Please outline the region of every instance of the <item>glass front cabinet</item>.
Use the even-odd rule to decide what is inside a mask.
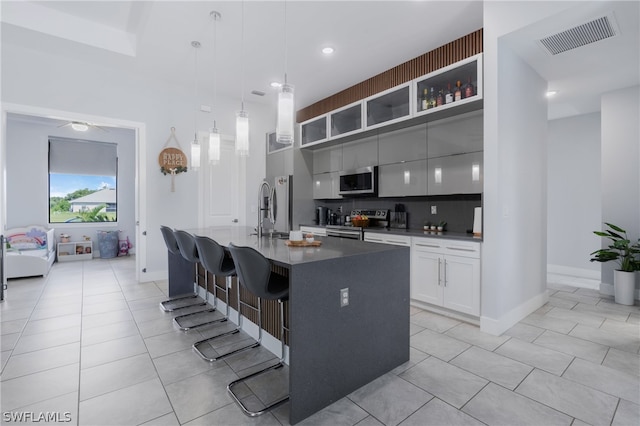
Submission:
[[[328,115],[326,114],[301,123],[300,128],[301,135],[300,139],[302,147],[312,145],[326,141],[328,137],[327,128],[327,123]]]
[[[482,99],[482,55],[478,54],[418,78],[414,80],[415,92],[414,115],[418,116],[456,107]]]
[[[331,129],[330,134],[331,138],[335,138],[357,132],[362,130],[362,103],[360,100],[359,102],[349,105],[330,113],[330,125]]]
[[[365,101],[366,111],[366,129],[374,128],[389,124],[409,118],[411,114],[410,102],[411,98],[411,84],[407,84],[398,86],[366,99]]]

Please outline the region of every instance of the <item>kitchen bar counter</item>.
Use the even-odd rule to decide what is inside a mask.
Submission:
[[[335,238],[318,238],[323,244],[319,247],[288,247],[283,240],[264,238],[259,240],[248,227],[214,227],[188,231],[196,235],[209,236],[224,246],[230,244],[253,247],[279,266],[287,268],[290,282],[289,309],[289,359],[290,423],[295,424],[409,360],[409,295],[410,257],[408,248]],[[341,289],[348,289],[348,306],[341,307]]]

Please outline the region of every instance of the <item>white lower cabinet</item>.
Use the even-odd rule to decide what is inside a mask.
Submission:
[[[475,316],[480,316],[480,244],[475,242],[429,238],[413,237],[411,253],[411,298],[420,301]]]
[[[322,227],[321,227],[300,226],[300,231],[304,234],[312,233],[315,236],[325,236],[327,235],[326,228]]]
[[[411,237],[399,235],[378,233],[365,231],[364,236],[364,240],[370,242],[380,243],[411,247]]]

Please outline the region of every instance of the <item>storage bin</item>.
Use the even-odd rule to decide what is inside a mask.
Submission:
[[[97,231],[98,242],[98,246],[100,258],[114,258],[118,255],[119,247],[119,231]]]

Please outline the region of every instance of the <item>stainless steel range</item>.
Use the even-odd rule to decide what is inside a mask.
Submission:
[[[366,215],[369,219],[369,223],[368,228],[389,228],[389,210],[376,210],[356,209],[351,211],[350,217],[352,218],[358,215]],[[359,226],[346,225],[327,225],[327,236],[362,240],[364,237],[364,228]]]

